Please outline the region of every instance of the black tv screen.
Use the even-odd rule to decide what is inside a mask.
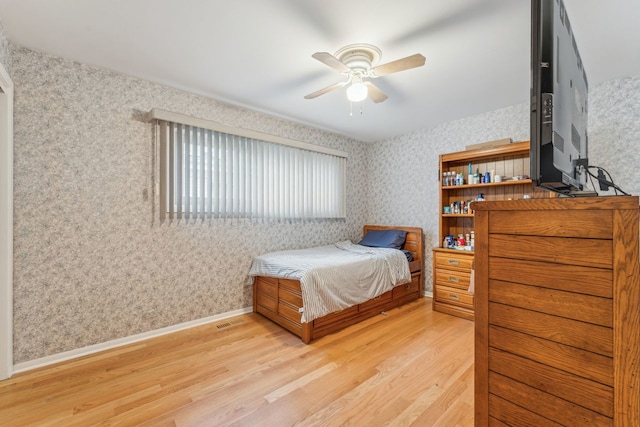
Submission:
[[[587,116],[588,82],[566,9],[562,0],[532,0],[531,23],[531,62],[530,129],[531,135],[530,169],[531,177],[536,185],[560,193],[570,195],[582,195],[587,181],[588,151]]]

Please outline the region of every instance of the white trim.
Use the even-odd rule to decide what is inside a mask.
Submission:
[[[0,380],[10,377],[13,373],[13,95],[14,89],[12,80],[2,64],[0,62],[0,350]]]
[[[244,308],[204,318],[178,324],[159,329],[138,334],[105,342],[68,351],[25,362],[19,363],[14,366],[14,373],[23,372],[65,361],[107,350],[127,345],[187,329],[215,322],[240,315],[251,313],[253,310],[251,306]]]
[[[213,121],[154,108],[149,112],[148,117],[149,121],[158,120],[182,124],[244,137],[278,144],[331,155],[339,157],[348,158],[348,153],[339,150],[273,135],[253,130],[239,128]]]
[[[424,291],[423,293],[423,297],[433,298],[433,292],[431,291]]]

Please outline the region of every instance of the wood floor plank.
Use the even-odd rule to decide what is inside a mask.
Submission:
[[[202,425],[251,426],[414,425],[473,426],[473,322],[431,311],[431,299],[423,298],[305,345],[295,336],[261,316],[254,313],[156,338],[17,375],[0,383],[0,425],[15,426],[49,425],[198,426]]]

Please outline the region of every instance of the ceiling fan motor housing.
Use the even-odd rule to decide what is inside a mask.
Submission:
[[[374,46],[367,44],[353,44],[344,47],[337,51],[334,56],[354,71],[360,71],[365,76],[371,68],[378,63],[381,57],[381,50]]]

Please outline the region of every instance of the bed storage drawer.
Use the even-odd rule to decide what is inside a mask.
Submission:
[[[394,287],[392,291],[394,300],[402,299],[407,296],[414,296],[417,294],[419,295],[421,273],[414,273],[411,278],[412,278],[411,282],[401,285]]]
[[[281,286],[278,291],[279,302],[286,302],[298,308],[302,308],[303,304],[301,292],[297,291]]]
[[[276,299],[270,297],[265,295],[260,295],[260,293],[257,297],[257,304],[272,311],[276,312],[277,308],[277,303]]]
[[[344,319],[351,317],[358,312],[358,306],[356,305],[337,312],[331,313],[313,321],[315,327],[317,328],[339,322]]]
[[[284,287],[297,292],[301,294],[301,286],[299,281],[297,280],[286,279],[280,278],[282,279],[278,279],[281,288]]]
[[[292,306],[292,305],[282,301],[280,301],[278,305],[278,314],[291,321],[299,325],[301,321],[301,313],[297,307]]]
[[[257,305],[265,308],[276,313],[277,309],[277,296],[278,292],[277,287],[278,280],[273,278],[261,277],[256,278],[256,287],[257,291],[256,300]]]
[[[414,260],[410,262],[409,263],[409,267],[411,272],[421,272],[422,268],[422,260]]]
[[[358,305],[358,311],[361,312],[372,310],[387,303],[392,300],[392,291],[388,291],[372,299]]]
[[[266,295],[275,298],[277,297],[278,279],[274,278],[264,277],[259,277],[255,280],[257,280],[257,286],[259,294]]]
[[[281,278],[278,281],[277,295],[278,293],[278,306],[277,310],[278,314],[294,323],[298,326],[301,324],[301,318],[302,314],[300,308],[303,306],[301,290],[299,281]]]

